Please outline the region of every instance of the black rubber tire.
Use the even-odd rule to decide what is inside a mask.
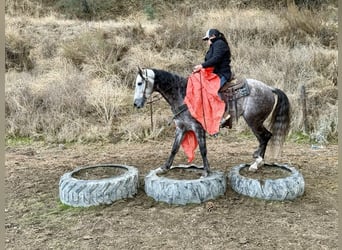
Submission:
[[[285,200],[292,200],[300,196],[304,193],[305,185],[304,179],[301,173],[293,167],[286,165],[274,164],[270,165],[266,164],[265,165],[282,168],[292,173],[290,176],[284,178],[272,179],[266,179],[261,181],[258,179],[253,179],[240,175],[240,169],[249,167],[249,164],[242,164],[232,168],[229,173],[228,176],[229,181],[232,188],[235,192],[251,197],[256,198],[267,200],[276,200],[280,201]]]
[[[79,207],[86,207],[105,204],[110,204],[117,200],[132,197],[137,193],[138,187],[138,171],[135,167],[123,165],[109,164],[101,164],[103,165],[86,166],[78,168],[71,172],[66,173],[60,178],[59,187],[59,194],[61,202],[70,206]],[[108,178],[104,178],[96,180],[87,180],[77,179],[73,177],[73,174],[85,169],[97,168],[98,167],[109,167],[120,168],[127,171],[123,174]]]
[[[226,190],[226,175],[222,172],[217,171],[213,171],[206,177],[202,177],[198,179],[184,180],[174,179],[163,177],[158,176],[159,169],[149,171],[149,174],[145,176],[145,191],[148,196],[151,197],[157,201],[161,201],[170,204],[184,205],[192,203],[201,203],[215,198],[224,194]]]

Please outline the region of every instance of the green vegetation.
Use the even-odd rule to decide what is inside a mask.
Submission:
[[[173,135],[174,127],[168,125],[172,115],[166,102],[161,99],[153,107],[152,127],[149,106],[142,110],[134,110],[132,106],[133,88],[138,66],[159,68],[185,76],[189,75],[193,66],[203,60],[206,48],[200,39],[208,28],[216,27],[226,34],[232,50],[232,66],[236,75],[258,79],[270,85],[283,89],[291,99],[293,120],[290,133],[296,141],[307,141],[306,137],[301,138],[305,120],[307,124],[307,133],[311,141],[336,142],[338,125],[337,112],[337,1],[268,1],[264,0],[250,1],[199,1],[195,4],[185,0],[175,0],[165,3],[157,0],[133,1],[86,1],[16,1],[8,0],[6,4],[6,87],[5,97],[6,119],[6,135],[9,143],[14,143],[22,138],[58,143],[81,142],[104,140],[115,142],[122,140],[139,141],[162,138]],[[300,88],[303,84],[306,89],[306,117],[303,117]],[[239,132],[244,133],[248,129],[241,119],[237,125]]]
[[[292,133],[290,137],[290,140],[295,141],[293,142],[307,144],[311,142],[310,140],[310,136],[307,134],[300,132],[294,132],[296,133]]]
[[[14,145],[12,146],[21,145],[29,145],[34,141],[29,137],[11,137],[6,140],[6,144],[9,145]]]

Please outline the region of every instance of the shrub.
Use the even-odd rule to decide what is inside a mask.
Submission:
[[[95,32],[87,32],[82,34],[71,41],[67,41],[62,45],[63,51],[63,56],[69,60],[80,69],[83,69],[85,65],[88,65],[88,69],[94,74],[100,77],[102,76],[114,74],[120,71],[119,63],[127,52],[129,48],[125,41],[111,37],[112,38],[108,38],[108,34],[102,30],[99,30]]]
[[[120,81],[117,77],[108,80],[98,79],[94,79],[91,83],[89,87],[86,91],[86,98],[87,104],[94,108],[94,114],[98,117],[100,122],[104,124],[111,124],[113,118],[124,114],[125,107],[130,100],[128,102],[129,94],[129,90],[127,86]]]
[[[49,79],[44,81],[31,75],[23,75],[19,78],[7,84],[5,93],[6,97],[6,107],[7,133],[11,136],[41,136],[45,138],[49,135],[56,136],[64,125],[75,118],[84,116],[87,112],[87,105],[85,105],[85,100],[83,92],[86,81],[74,70],[67,68],[67,72],[61,75],[55,74],[51,77],[44,75]]]
[[[6,58],[5,64],[6,70],[14,69],[18,71],[29,70],[33,69],[33,63],[30,57],[30,52],[33,47],[32,46],[32,45],[27,42],[27,40],[15,32],[6,32],[6,42],[5,46]]]
[[[314,10],[306,8],[300,8],[293,4],[289,4],[287,10],[283,15],[287,22],[287,26],[285,28],[282,32],[284,38],[290,45],[294,46],[299,43],[306,44],[310,44],[316,40],[325,46],[336,48],[337,34],[337,28],[333,25],[327,25],[324,21],[327,15],[331,13],[330,9],[325,11],[318,10]]]
[[[46,0],[42,1],[28,0],[6,0],[5,3],[5,13],[14,16],[34,16],[39,17],[47,15],[51,12],[53,8],[51,7],[55,4],[55,0]]]
[[[139,9],[139,1],[129,0],[122,1],[102,0],[96,0],[98,1],[90,0],[59,0],[56,4],[56,9],[68,18],[76,18],[96,20],[112,19],[130,13]]]

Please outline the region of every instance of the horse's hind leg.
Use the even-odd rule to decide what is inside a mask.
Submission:
[[[253,157],[256,158],[260,157],[264,158],[265,153],[268,142],[272,136],[272,133],[267,130],[264,126],[261,126],[261,128],[259,130],[253,131],[257,138],[259,142],[259,146],[257,150],[254,152]]]
[[[272,136],[272,133],[267,130],[262,124],[257,125],[259,126],[255,126],[255,124],[251,125],[252,124],[248,123],[250,126],[254,134],[257,138],[259,143],[258,149],[254,152],[253,156],[256,160],[249,168],[250,171],[256,171],[260,165],[261,166],[263,163],[264,157],[268,142]]]

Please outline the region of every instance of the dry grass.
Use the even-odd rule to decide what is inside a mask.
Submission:
[[[306,34],[311,35],[311,36],[317,34],[321,28],[322,20],[318,15],[314,13],[307,9],[303,9],[299,10],[298,6],[297,6],[293,3],[292,3],[288,5],[287,11],[285,14],[285,18],[289,25],[289,31],[297,32]]]
[[[283,89],[289,96],[294,112],[291,132],[303,131],[302,117],[295,112],[301,109],[298,99],[300,86],[305,84],[308,94],[308,119],[312,138],[317,140],[320,134],[326,141],[337,136],[337,96],[333,94],[336,90],[337,76],[337,51],[336,47],[337,11],[335,7],[323,9],[319,12],[291,7],[286,11],[282,9],[269,10],[265,9],[243,9],[235,7],[215,9],[214,7],[203,9],[182,2],[177,10],[168,6],[151,5],[156,15],[152,21],[143,8],[140,12],[133,12],[126,18],[104,21],[88,21],[59,19],[57,14],[50,14],[40,18],[36,15],[6,16],[6,51],[17,52],[22,56],[16,58],[8,56],[6,60],[6,117],[7,137],[24,136],[52,141],[131,140],[147,140],[172,135],[174,127],[167,125],[171,116],[169,108],[165,101],[159,101],[155,108],[152,128],[148,108],[139,112],[132,109],[133,86],[138,66],[160,68],[186,76],[190,73],[192,66],[202,61],[206,50],[205,44],[200,41],[207,27],[215,27],[224,32],[230,43],[233,55],[232,60],[233,69],[237,75],[261,80],[270,85]],[[247,130],[246,125],[241,120],[237,126],[240,131]],[[10,7],[11,1],[6,5],[10,10],[7,14],[20,10]],[[321,98],[328,93],[329,98]],[[36,13],[37,9],[32,8],[32,12]]]
[[[120,70],[120,62],[129,49],[127,42],[119,37],[108,38],[108,34],[102,30],[97,30],[94,32],[82,33],[80,36],[70,41],[65,41],[62,46],[62,56],[69,60],[81,69],[87,67],[87,71],[91,72],[96,76],[100,77],[114,74]]]
[[[16,31],[11,30],[13,31],[10,31],[6,32],[6,42],[5,46],[6,58],[5,65],[7,70],[12,68],[18,71],[24,71],[22,70],[28,71],[32,69],[33,65],[32,61],[30,57],[30,50],[32,49],[32,45],[26,42],[24,37],[23,37]]]

